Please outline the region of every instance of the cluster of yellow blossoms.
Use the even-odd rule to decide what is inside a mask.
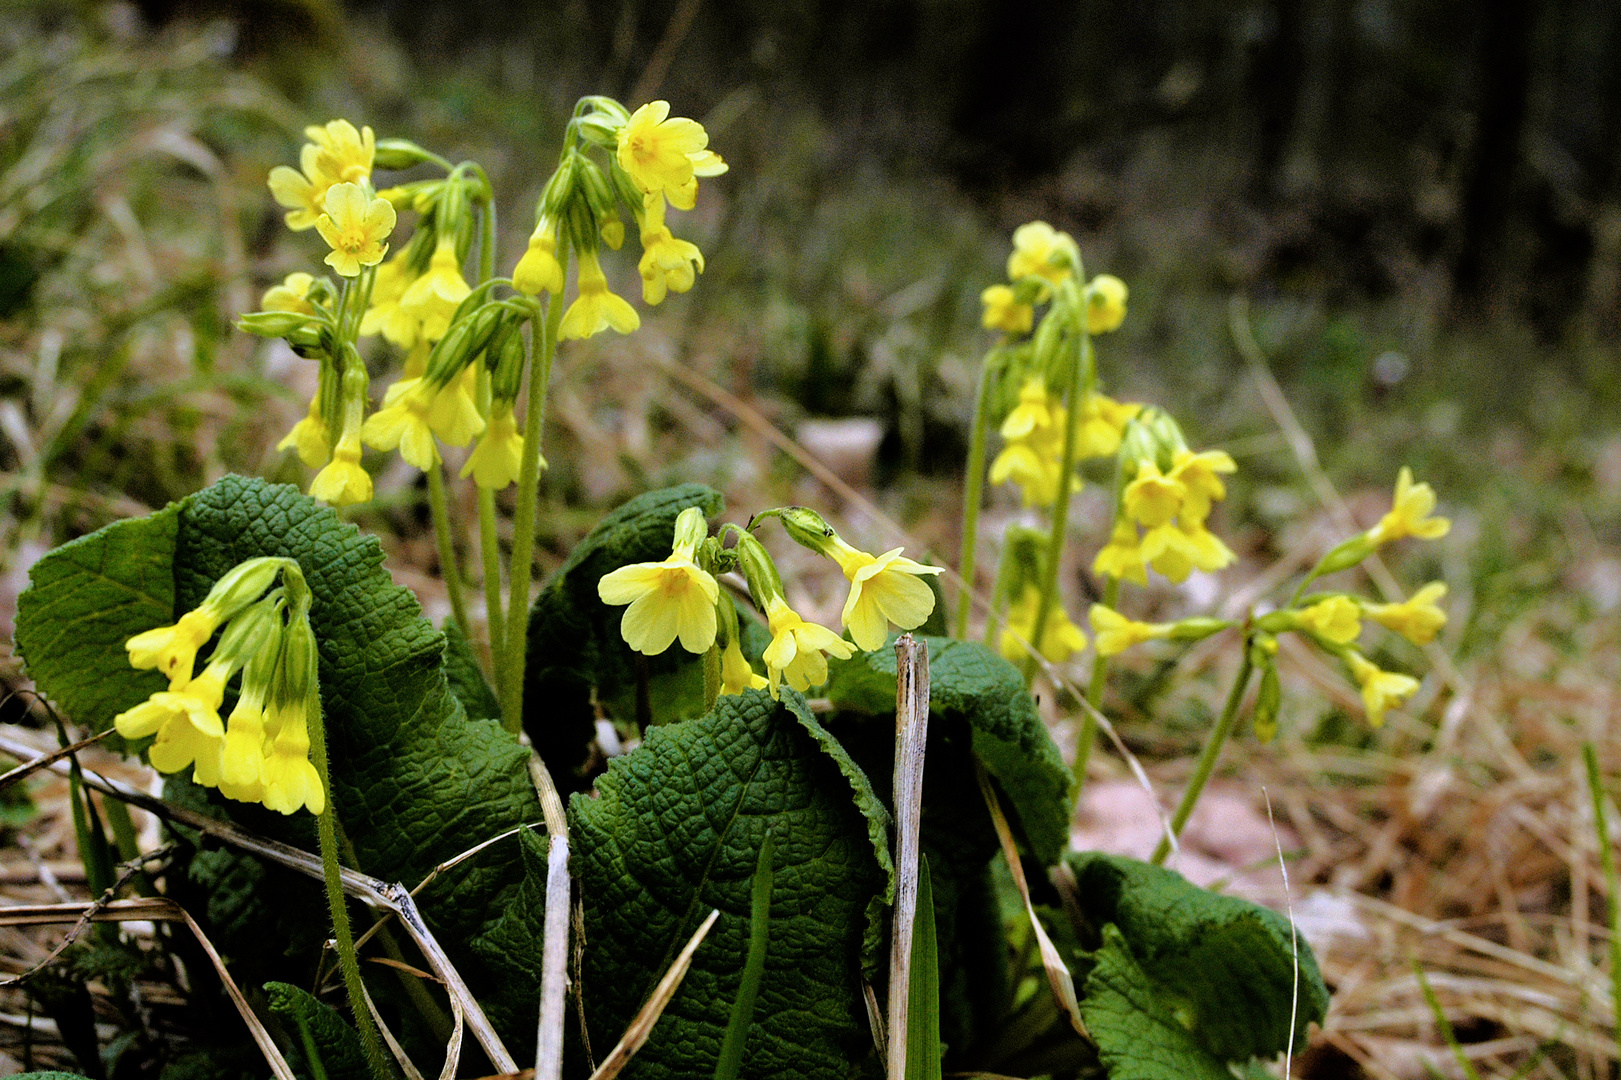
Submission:
[[[269,188],[295,232],[314,228],[331,248],[325,258],[342,285],[298,271],[265,293],[260,310],[241,319],[244,330],[286,339],[299,354],[321,362],[320,385],[305,416],[280,443],[317,472],[310,494],[338,505],[370,500],[373,482],[361,464],[362,445],[393,452],[424,472],[440,466],[439,444],[460,447],[478,440],[459,473],[492,491],[517,482],[526,451],[513,409],[537,342],[525,343],[524,322],[543,330],[538,293],[562,296],[570,255],[578,266],[577,295],[553,326],[561,339],[587,338],[609,328],[628,334],[640,325],[635,309],[610,291],[598,254],[600,243],[617,250],[625,234],[617,207],[628,206],[641,232],[643,297],[650,305],[691,288],[704,260],[698,247],[671,234],[665,207],[693,208],[699,179],[726,171],[698,122],[669,115],[669,103],[654,101],[631,113],[609,98],[585,98],[570,125],[559,167],[544,189],[534,234],[510,278],[493,277],[493,195],[482,169],[470,162],[454,165],[404,140],[382,140],[342,119],[307,128],[298,169],[280,165],[270,173]],[[377,335],[405,353],[403,371],[375,414],[368,416],[368,381],[355,345],[360,338]],[[374,190],[373,168],[405,169],[424,164],[441,167],[446,176]],[[398,213],[415,212],[417,229],[387,262]],[[480,275],[473,285],[463,273],[478,232]],[[603,165],[585,153],[592,145],[608,152]]]
[[[265,556],[241,563],[219,580],[202,603],[173,624],[138,634],[125,642],[130,661],[136,669],[156,669],[169,678],[169,687],[114,718],[115,729],[128,740],[156,736],[147,750],[148,760],[161,772],[177,772],[191,766],[193,781],[239,801],[257,802],[286,815],[306,806],[314,815],[323,812],[327,797],[310,756],[310,718],[319,716],[316,641],[308,623],[309,593],[295,562]],[[237,703],[224,722],[219,715],[228,681],[241,673]],[[201,673],[194,673],[197,654],[218,630],[221,636]],[[266,593],[279,575],[282,584]]]
[[[943,572],[903,557],[899,548],[875,556],[850,546],[815,511],[793,506],[756,515],[749,527],[776,516],[794,540],[836,561],[851,587],[841,617],[850,642],[826,627],[805,620],[787,603],[775,564],[751,530],[728,524],[720,537],[710,537],[702,513],[694,507],[685,510],[676,518],[671,556],[663,561],[625,565],[605,575],[598,583],[598,595],[607,605],[629,605],[621,618],[621,634],[632,649],[650,656],[662,653],[678,640],[684,650],[698,654],[718,652],[720,693],[738,694],[750,689],[768,689],[774,698],[782,682],[803,693],[828,679],[827,657],[848,658],[857,647],[867,652],[884,646],[890,623],[906,631],[924,623],[934,608],[934,594],[920,577]],[[757,675],[742,651],[736,606],[730,596],[722,596],[714,573],[741,569],[755,603],[764,616],[772,639],[761,655],[768,676]],[[730,549],[721,542],[727,532],[736,538]]]
[[[1232,458],[1223,451],[1192,452],[1184,446],[1173,449],[1170,470],[1162,472],[1156,458],[1146,457],[1135,461],[1135,477],[1125,486],[1111,539],[1094,560],[1095,572],[1146,586],[1149,566],[1173,582],[1184,581],[1193,568],[1213,572],[1233,563],[1235,556],[1222,541],[1205,527],[1214,502],[1226,496],[1221,476],[1237,470]]]

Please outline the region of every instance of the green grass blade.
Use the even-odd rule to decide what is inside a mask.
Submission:
[[[1605,793],[1594,746],[1590,741],[1583,744],[1583,751],[1593,808],[1595,829],[1608,896],[1608,916],[1612,990],[1617,1037],[1621,1039],[1621,879],[1618,874],[1614,848],[1610,842],[1605,803]]]
[[[715,1080],[736,1080],[740,1069],[748,1031],[752,1023],[756,1000],[763,975],[768,941],[770,902],[774,881],[774,839],[768,831],[762,844],[752,885],[749,945],[739,989],[731,1014],[714,1075]]]
[[[1431,987],[1422,968],[1416,959],[1412,961],[1412,968],[1426,1002],[1432,1013],[1443,1040],[1450,1049],[1459,1066],[1469,1080],[1483,1080],[1463,1049],[1450,1023],[1438,998]]]
[[[936,931],[931,882],[927,857],[920,856],[916,913],[913,933],[909,988],[906,1072],[905,1080],[942,1080],[942,1057],[940,1037],[940,990]]]

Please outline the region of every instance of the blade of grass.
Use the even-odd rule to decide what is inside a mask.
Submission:
[[[608,1056],[592,1075],[590,1080],[611,1080],[619,1074],[632,1057],[645,1043],[654,1025],[680,986],[690,966],[693,955],[719,917],[719,909],[714,908],[690,938]]]
[[[714,1075],[715,1080],[736,1080],[740,1069],[748,1031],[752,1023],[757,996],[763,976],[768,940],[771,896],[774,883],[774,841],[772,833],[768,830],[759,854],[751,891],[750,934],[744,969],[725,1035]]]
[[[1618,876],[1614,847],[1610,840],[1605,803],[1605,794],[1595,748],[1591,742],[1583,742],[1583,754],[1593,807],[1594,823],[1608,898],[1608,920],[1612,1002],[1615,1012],[1616,1038],[1621,1044],[1621,880]]]
[[[918,882],[917,910],[912,943],[912,964],[909,988],[907,1073],[904,1080],[942,1080],[940,1033],[940,990],[936,928],[927,856],[921,858]]]
[[[1468,1080],[1481,1080],[1480,1075],[1458,1041],[1454,1030],[1437,996],[1430,985],[1418,961],[1415,958],[1412,962],[1412,970],[1426,1002],[1432,1013],[1442,1038],[1452,1052],[1455,1059]]]

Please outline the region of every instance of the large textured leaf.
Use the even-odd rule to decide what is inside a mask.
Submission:
[[[696,716],[703,711],[701,666],[696,658],[676,647],[656,657],[644,657],[630,650],[618,633],[623,608],[604,605],[597,595],[597,584],[603,575],[626,564],[666,559],[670,553],[675,517],[685,508],[696,505],[709,517],[723,510],[723,496],[704,485],[686,484],[639,495],[608,514],[575,548],[539,594],[529,614],[525,679],[525,729],[564,792],[588,786],[578,769],[594,736],[593,694],[623,719],[661,721]]]
[[[890,868],[885,838],[886,816],[861,772],[790,690],[779,704],[762,691],[722,697],[713,712],[697,719],[650,729],[642,747],[612,762],[593,799],[576,794],[570,805],[577,876],[586,911],[584,998],[593,1044],[600,1052],[615,1041],[679,948],[712,906],[723,914],[697,955],[685,982],[627,1072],[632,1078],[685,1078],[712,1074],[745,962],[750,921],[751,879],[766,832],[771,829],[776,846],[768,951],[742,1076],[844,1080],[853,1063],[872,1052],[860,991],[862,943],[883,905]]]
[[[178,503],[145,518],[122,521],[57,548],[30,568],[30,587],[19,596],[15,640],[30,675],[49,698],[80,724],[97,731],[107,728],[115,715],[165,686],[165,681],[156,671],[137,671],[129,666],[123,643],[132,632],[170,622],[174,616],[175,585],[172,564],[180,510]]]
[[[332,1008],[296,986],[272,982],[264,987],[271,1012],[282,1018],[295,1036],[294,1049],[291,1062],[302,1077],[312,1080],[320,1076],[327,1080],[368,1080],[370,1072],[358,1033]],[[310,1066],[312,1056],[318,1059],[319,1072]]]
[[[920,638],[928,648],[931,683],[931,711],[942,716],[962,716],[971,732],[973,750],[1006,792],[1033,853],[1045,866],[1056,863],[1068,842],[1072,806],[1071,777],[1047,731],[1017,669],[981,645],[937,637]],[[827,693],[836,707],[877,714],[894,712],[897,660],[893,649],[885,647],[835,664]]]
[[[1200,1045],[1137,964],[1120,931],[1111,924],[1103,929],[1103,945],[1085,982],[1082,1012],[1088,1031],[1096,1041],[1109,1080],[1233,1080],[1226,1066]]]
[[[1218,1061],[1244,1062],[1252,1057],[1269,1058],[1281,1054],[1289,1043],[1295,966],[1294,949],[1298,949],[1300,999],[1294,1037],[1296,1049],[1303,1048],[1309,1024],[1323,1020],[1329,997],[1313,954],[1303,938],[1292,941],[1288,921],[1274,912],[1238,898],[1218,895],[1192,885],[1175,872],[1119,856],[1074,852],[1065,859],[1077,882],[1076,894],[1092,935],[1102,932],[1108,959],[1111,925],[1164,1013],[1175,1017],[1195,1045]],[[1123,963],[1114,963],[1106,981],[1141,1005],[1141,992],[1125,973]],[[1090,1028],[1092,1010],[1114,1007],[1088,998],[1082,1010]],[[1098,972],[1087,981],[1088,995]]]

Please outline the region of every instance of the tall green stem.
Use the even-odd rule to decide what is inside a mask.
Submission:
[[[1253,667],[1250,654],[1250,642],[1244,642],[1244,657],[1221,714],[1212,730],[1202,751],[1194,773],[1170,821],[1171,836],[1179,836],[1213,771],[1222,749],[1233,728]],[[1162,864],[1169,853],[1171,844],[1170,837],[1161,838],[1150,860],[1157,865]]]
[[[1086,698],[1089,708],[1083,711],[1081,727],[1077,739],[1077,747],[1073,771],[1077,801],[1084,787],[1089,758],[1095,742],[1097,727],[1095,716],[1101,705],[1106,680],[1107,660],[1100,652],[1095,652]],[[1105,586],[1103,604],[1110,608],[1117,608],[1122,584],[1119,578],[1108,575]]]
[[[427,473],[431,512],[437,543],[441,572],[446,584],[454,618],[464,635],[470,635],[470,625],[468,621],[465,594],[451,529],[442,462],[437,462]]]
[[[1077,301],[1073,307],[1077,340],[1076,354],[1068,366],[1068,381],[1065,394],[1067,407],[1058,496],[1054,506],[1046,559],[1042,568],[1042,581],[1028,655],[1023,668],[1027,685],[1034,679],[1047,622],[1057,602],[1057,586],[1061,560],[1067,533],[1067,523],[1071,497],[1076,486],[1073,479],[1077,464],[1081,408],[1090,362],[1091,346],[1083,303]]]
[[[982,363],[975,409],[965,485],[959,571],[961,581],[957,608],[955,635],[960,641],[967,638],[975,580],[977,539],[983,492],[988,437],[991,376],[990,363]]]
[[[504,653],[504,623],[501,589],[498,530],[494,491],[478,485],[477,501],[483,584],[486,606],[486,625],[489,638],[492,666],[501,664]],[[496,212],[493,200],[482,209],[479,257],[479,285],[488,282],[494,275],[496,238]],[[487,423],[491,415],[491,382],[488,362],[478,367],[476,391],[478,408]]]
[[[380,1038],[367,1005],[340,876],[339,851],[335,802],[325,741],[323,715],[318,695],[312,695],[312,705],[307,714],[311,758],[326,797],[325,805],[317,820],[324,881],[341,973],[355,1024],[360,1034],[375,1080],[392,1080],[394,1073],[384,1053]]]
[[[550,372],[555,355],[563,307],[560,296],[550,293],[543,327],[537,319],[531,322],[540,339],[531,343],[536,353],[530,366],[524,439],[524,455],[520,471],[516,504],[504,649],[499,674],[503,726],[515,736],[522,728],[524,671],[526,659],[526,622],[533,565],[534,540],[544,416]],[[567,251],[560,242],[558,256],[566,271]]]

